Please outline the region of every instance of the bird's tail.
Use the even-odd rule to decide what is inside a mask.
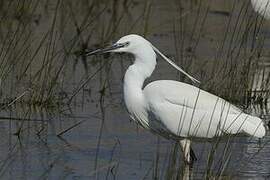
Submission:
[[[225,126],[226,132],[231,133],[245,133],[251,136],[257,137],[258,138],[262,138],[266,133],[266,129],[265,129],[263,121],[260,118],[246,114],[242,113],[243,114],[231,114],[225,124]]]
[[[263,138],[261,137],[265,136],[266,132],[266,127],[265,129],[264,122],[259,118],[254,116],[248,115],[247,114],[246,119],[243,123],[243,125],[242,127],[244,132],[248,134],[249,135],[259,138]]]

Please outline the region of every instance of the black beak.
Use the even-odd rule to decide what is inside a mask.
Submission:
[[[112,46],[102,49],[98,49],[90,52],[86,52],[86,56],[96,55],[97,54],[101,54],[117,49],[121,48],[126,46],[126,44],[122,43],[124,44],[120,43],[115,43],[117,44],[113,44]]]

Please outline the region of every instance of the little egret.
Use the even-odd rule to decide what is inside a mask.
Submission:
[[[264,136],[266,132],[263,122],[260,118],[243,113],[241,110],[219,97],[202,90],[200,88],[181,82],[170,80],[162,80],[151,82],[143,89],[143,85],[146,78],[150,77],[156,66],[156,52],[171,65],[191,79],[195,84],[200,82],[191,76],[179,67],[172,61],[164,55],[148,41],[139,35],[128,35],[123,37],[110,47],[104,49],[100,49],[87,53],[88,56],[108,52],[122,52],[134,54],[135,59],[134,63],[127,70],[124,77],[124,99],[126,106],[131,118],[145,128],[153,132],[161,135],[165,137],[179,141],[185,162],[189,164],[196,158],[194,153],[191,148],[191,140],[198,138],[211,138],[227,134],[232,134],[243,133],[260,138]]]
[[[251,3],[254,10],[256,12],[262,16],[266,19],[270,19],[270,0],[251,0]]]

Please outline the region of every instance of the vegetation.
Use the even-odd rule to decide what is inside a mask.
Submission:
[[[267,104],[269,96],[269,75],[265,60],[267,56],[267,37],[265,21],[251,10],[249,1],[240,0],[216,2],[209,0],[177,0],[168,2],[147,0],[148,1],[130,0],[81,0],[77,1],[67,0],[12,0],[8,1],[0,0],[0,100],[1,112],[0,121],[4,123],[3,145],[0,168],[0,177],[9,177],[9,171],[13,171],[14,162],[23,162],[20,167],[24,167],[25,159],[31,148],[41,147],[43,154],[52,153],[44,163],[44,173],[37,170],[37,176],[27,172],[31,177],[45,179],[56,173],[54,169],[60,168],[67,160],[63,154],[73,152],[88,160],[79,172],[87,178],[92,177],[99,179],[116,179],[125,177],[124,169],[129,165],[127,172],[140,173],[129,176],[144,179],[175,179],[184,178],[229,179],[240,176],[234,168],[236,143],[252,145],[256,152],[237,170],[241,171],[252,158],[260,155],[268,143],[263,141],[261,147],[255,146],[254,140],[240,137],[217,138],[209,142],[200,142],[193,147],[199,151],[198,162],[191,168],[181,163],[181,151],[176,142],[153,136],[142,130],[134,129],[135,124],[129,124],[126,120],[127,116],[119,115],[122,121],[113,128],[120,131],[114,133],[108,130],[112,121],[111,114],[126,114],[121,100],[121,80],[126,68],[133,61],[131,56],[106,55],[90,58],[85,57],[84,51],[103,47],[124,35],[134,33],[143,35],[179,64],[184,69],[201,81],[201,88],[232,102],[248,111],[252,111],[256,104],[260,105],[260,115],[267,116]],[[183,75],[173,72],[160,62],[152,80],[169,78],[191,83]],[[136,145],[136,139],[152,151],[140,148],[138,160],[131,154],[129,159],[122,154],[134,153],[130,147],[125,146],[127,136],[131,136],[130,141]],[[61,178],[71,177],[75,170],[66,165]],[[77,143],[83,135],[87,136],[84,140],[88,145]],[[65,139],[65,135],[73,139],[71,144]],[[56,137],[58,140],[51,140],[51,136]],[[152,144],[147,146],[148,138]],[[85,173],[86,166],[90,167]],[[88,148],[90,152],[82,150]]]

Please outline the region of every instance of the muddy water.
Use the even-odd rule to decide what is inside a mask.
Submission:
[[[72,55],[65,56],[61,54],[57,60],[66,64],[59,78],[59,88],[56,92],[60,96],[68,95],[63,104],[54,108],[35,108],[21,104],[17,104],[1,112],[1,117],[9,117],[14,119],[1,119],[0,124],[0,161],[0,178],[5,179],[152,179],[171,179],[178,174],[186,174],[181,159],[181,153],[173,153],[175,142],[158,137],[139,127],[131,121],[125,109],[122,94],[122,80],[125,70],[132,61],[132,56],[123,56],[95,57],[87,60],[88,70],[80,60],[74,65],[76,57]],[[116,40],[123,35],[129,33],[143,34],[160,49],[203,82],[201,87],[216,94],[227,95],[228,100],[231,96],[227,89],[235,87],[225,85],[226,81],[220,83],[219,79],[230,79],[230,76],[222,77],[219,70],[226,66],[231,66],[237,59],[241,62],[250,59],[256,61],[268,59],[269,36],[270,26],[266,21],[255,39],[264,40],[264,44],[261,50],[253,50],[261,43],[252,41],[252,36],[243,36],[247,24],[253,20],[252,12],[247,1],[222,0],[214,1],[194,1],[189,2],[183,1],[155,1],[151,2],[137,1],[127,1],[129,11],[124,12],[125,3],[119,0],[116,9],[103,3],[99,5],[100,9],[107,8],[105,12],[88,27],[88,33],[83,31],[82,36],[85,40],[88,35],[92,35],[88,43],[88,48],[93,48],[101,42],[108,43]],[[269,140],[269,134],[259,142],[255,139],[245,137],[223,138],[216,147],[216,141],[200,141],[193,144],[194,150],[197,154],[198,159],[189,172],[189,176],[194,179],[200,179],[207,176],[216,178],[221,174],[224,179],[266,179],[270,177]],[[76,27],[71,19],[75,18],[78,23],[82,21],[86,11],[83,0],[79,3],[70,5],[76,13],[72,18],[68,5],[57,17],[58,32],[62,36],[57,42],[55,48],[59,50],[72,46],[72,38],[76,36]],[[45,34],[51,24],[56,5],[53,1],[42,1],[33,17],[39,18],[39,22],[29,27],[33,34],[34,40],[39,39]],[[158,66],[152,77],[147,82],[159,79],[166,79],[185,80],[161,60],[158,60]],[[113,14],[117,14],[116,20],[120,17],[122,12],[124,17],[119,26],[111,24],[117,29],[111,31],[111,35],[104,37],[102,33]],[[19,94],[24,87],[12,85],[16,78],[12,75],[5,84],[9,95]],[[38,53],[29,74],[33,73],[41,64],[44,54]],[[260,116],[262,112],[267,122],[269,117],[266,111],[253,111],[253,106],[247,110]],[[73,95],[87,77],[91,77],[75,96]],[[79,50],[82,42],[78,41],[72,50]],[[247,9],[247,15],[239,14],[240,8]],[[69,97],[73,97],[69,106],[65,104]],[[97,71],[104,63],[108,63],[101,71]],[[34,53],[36,47],[34,44],[30,53]],[[262,57],[252,56],[259,53]],[[212,163],[208,157],[213,157]],[[46,51],[46,47],[40,51]],[[220,89],[226,89],[223,93]],[[60,65],[55,63],[56,68]]]

